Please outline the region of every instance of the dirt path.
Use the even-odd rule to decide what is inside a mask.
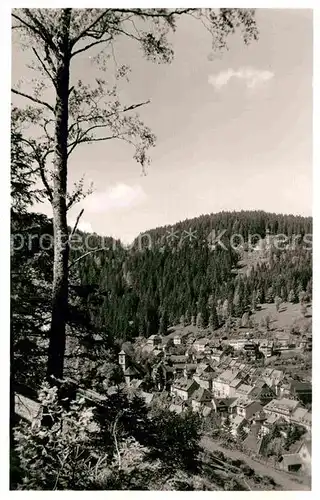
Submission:
[[[201,444],[203,448],[211,452],[216,451],[221,451],[227,456],[234,459],[239,459],[244,461],[253,469],[258,473],[262,475],[266,475],[272,477],[275,481],[278,484],[287,491],[294,491],[303,490],[310,491],[311,487],[309,483],[307,483],[307,478],[305,478],[305,484],[301,484],[292,480],[286,472],[279,472],[271,467],[256,461],[252,459],[243,453],[237,450],[230,450],[222,447],[220,443],[219,444],[215,441],[207,437],[202,437]]]

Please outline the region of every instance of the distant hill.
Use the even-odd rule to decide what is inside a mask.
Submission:
[[[164,333],[169,325],[176,325],[182,321],[186,324],[198,324],[213,330],[224,324],[228,317],[241,317],[244,312],[251,310],[253,303],[273,303],[277,295],[284,301],[298,302],[300,293],[304,291],[312,298],[312,252],[304,240],[312,233],[312,218],[299,216],[268,213],[261,211],[243,211],[210,214],[178,222],[173,225],[156,228],[139,235],[132,246],[125,248],[118,242],[108,238],[108,250],[94,253],[80,260],[74,270],[79,277],[82,285],[95,285],[99,292],[99,301],[88,298],[88,303],[95,322],[105,337],[119,342],[129,340],[137,335],[148,336],[159,331]],[[290,244],[286,244],[279,248],[265,243],[278,234],[286,235]],[[106,240],[97,235],[91,235],[90,240],[91,247],[104,245]]]

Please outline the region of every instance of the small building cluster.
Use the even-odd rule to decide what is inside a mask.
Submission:
[[[148,338],[143,350],[153,356],[152,377],[156,388],[154,393],[142,392],[144,398],[151,402],[156,391],[166,391],[171,401],[169,409],[180,414],[188,409],[200,413],[204,419],[212,415],[221,427],[227,425],[232,436],[242,440],[244,446],[255,453],[261,453],[264,440],[276,427],[282,435],[287,435],[291,426],[299,426],[305,436],[303,442],[299,441],[300,448],[293,453],[284,454],[279,463],[286,470],[297,470],[310,471],[311,449],[309,443],[309,438],[311,431],[311,411],[305,406],[311,403],[312,391],[310,382],[299,382],[289,379],[282,370],[271,367],[258,366],[254,363],[257,353],[262,353],[266,359],[273,354],[274,344],[269,341],[261,341],[244,339],[228,342],[236,350],[246,350],[249,354],[244,362],[239,359],[224,355],[222,342],[211,341],[206,338],[186,341],[181,335],[176,334],[168,338],[154,335]],[[127,385],[135,385],[139,376],[137,368],[130,364],[130,357],[122,350],[119,354],[119,363],[122,367]],[[174,351],[178,347],[179,353]]]

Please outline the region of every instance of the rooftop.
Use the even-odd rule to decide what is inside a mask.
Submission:
[[[202,387],[199,387],[193,394],[192,399],[196,401],[201,402],[210,401],[212,397],[211,393],[206,389]]]
[[[247,397],[238,397],[231,406],[237,406],[235,407],[245,408],[252,404],[254,401],[251,399]]]
[[[129,367],[124,371],[124,375],[127,376],[137,375],[139,373],[137,369],[135,367],[131,366]]]
[[[302,420],[308,412],[308,410],[304,408],[300,407],[299,407],[297,408],[296,408],[292,415],[292,419],[296,421],[302,421]]]
[[[230,420],[232,427],[235,428],[242,424],[244,421],[245,423],[245,418],[239,415],[235,415],[231,417]]]
[[[154,394],[142,391],[141,394],[141,396],[144,400],[146,404],[150,404],[154,396]]]
[[[173,383],[173,387],[175,387],[179,389],[186,390],[186,391],[190,389],[190,388],[193,384],[198,385],[193,379],[190,379],[183,377],[178,379]]]
[[[231,387],[235,387],[235,388],[240,385],[241,385],[242,379],[239,378],[235,378],[235,379],[231,381],[230,386]]]
[[[174,412],[179,414],[183,412],[183,408],[182,405],[172,404],[171,404],[169,408],[169,411]]]
[[[286,454],[282,455],[282,460],[284,465],[286,466],[302,464],[302,460],[299,454],[297,453],[293,453],[295,454]]]
[[[167,357],[174,363],[186,363],[187,359],[188,359],[187,356],[183,355],[171,355]]]
[[[242,384],[237,388],[237,392],[243,394],[248,394],[253,390],[253,386],[245,384]]]
[[[289,410],[287,411],[293,412],[299,405],[299,401],[294,400],[285,398],[281,398],[283,399],[274,399],[268,403],[265,407],[265,410],[274,411],[284,411]]]
[[[200,345],[205,345],[209,343],[209,339],[207,338],[202,338],[197,340],[193,343],[195,344]]]
[[[233,380],[236,379],[238,374],[239,374],[239,370],[226,370],[219,375],[218,380],[222,382],[229,383]]]
[[[159,340],[163,339],[161,337],[161,336],[154,334],[150,336],[149,335],[148,340],[156,340],[154,339]]]
[[[213,410],[212,406],[206,405],[205,405],[202,410],[202,415],[205,417],[207,417]]]

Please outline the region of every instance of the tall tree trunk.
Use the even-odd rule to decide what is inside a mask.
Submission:
[[[57,42],[59,51],[57,55],[56,80],[55,131],[55,145],[53,183],[53,198],[52,202],[53,212],[54,240],[54,257],[52,303],[52,312],[48,359],[47,375],[62,378],[66,340],[66,323],[68,311],[68,265],[69,251],[67,217],[67,175],[68,113],[70,58],[69,36],[71,13],[71,9],[63,9],[57,28],[58,37]]]

